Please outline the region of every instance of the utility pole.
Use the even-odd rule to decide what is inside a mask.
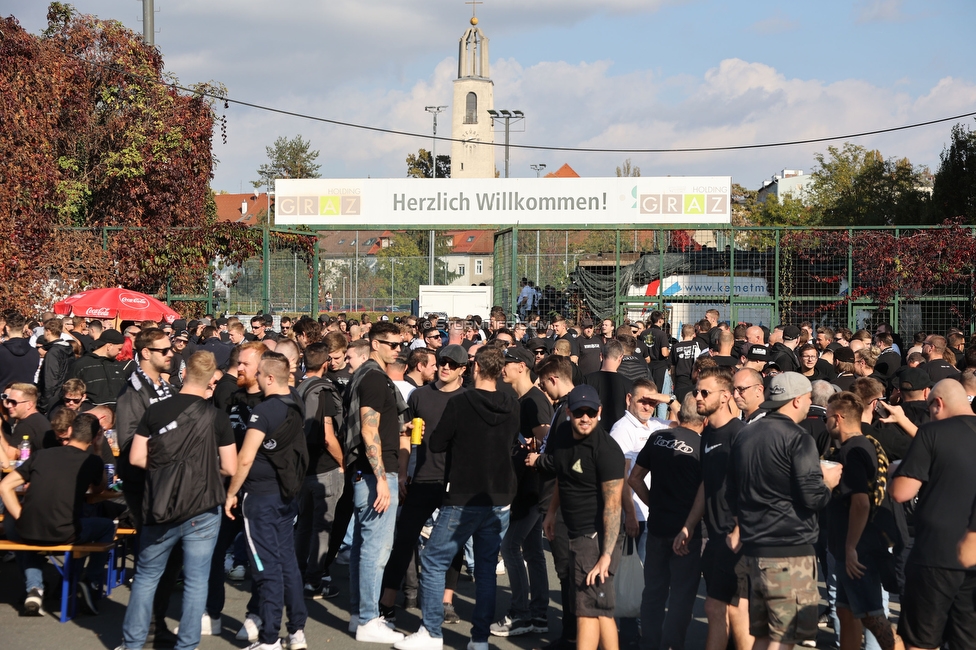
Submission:
[[[144,25],[143,40],[146,45],[154,46],[154,0],[142,0],[143,10],[143,23]]]
[[[436,180],[437,169],[436,146],[436,140],[437,118],[438,114],[444,111],[448,107],[443,106],[425,106],[425,111],[431,113],[433,117],[432,163],[432,178]],[[429,284],[434,285],[435,263],[435,230],[429,230],[429,267],[428,271],[429,280]]]
[[[494,119],[504,119],[505,127],[505,145],[504,149],[505,155],[505,178],[509,178],[509,151],[510,129],[510,121],[513,120],[517,121],[524,120],[524,113],[520,110],[490,109],[486,112]]]

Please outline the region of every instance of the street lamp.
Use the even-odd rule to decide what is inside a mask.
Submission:
[[[390,305],[391,308],[395,307],[394,292],[394,272],[395,266],[399,261],[391,257],[390,260],[391,270],[391,282]]]
[[[504,119],[505,123],[505,178],[509,178],[509,145],[510,123],[513,120],[517,121],[524,120],[524,113],[520,110],[490,109],[486,112],[494,119]]]
[[[433,117],[432,163],[432,178],[436,179],[437,168],[436,159],[436,139],[437,115],[445,110],[448,106],[425,106],[425,111],[431,113]],[[429,283],[434,285],[434,271],[435,265],[434,261],[435,247],[435,230],[429,230]]]
[[[539,179],[541,171],[545,169],[547,165],[543,163],[533,164],[529,167],[534,170],[537,174],[537,178]]]

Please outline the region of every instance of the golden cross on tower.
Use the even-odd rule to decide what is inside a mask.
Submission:
[[[469,22],[473,25],[477,25],[478,21],[476,14],[476,6],[484,3],[479,0],[468,0],[464,3],[467,4],[472,5],[472,17]]]

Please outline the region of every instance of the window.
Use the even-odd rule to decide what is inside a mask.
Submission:
[[[345,239],[343,238],[344,239],[339,239],[337,243],[339,245],[341,245],[345,243]]]
[[[475,274],[478,275],[482,275],[483,273],[483,260],[479,259],[475,259]]]
[[[467,243],[471,243],[474,242],[475,238],[475,236],[469,236],[467,239]]]
[[[466,275],[466,271],[465,264],[458,264],[457,269],[457,273],[462,276]]]
[[[466,97],[466,106],[464,122],[466,124],[478,124],[477,115],[477,95],[473,92],[469,92]]]

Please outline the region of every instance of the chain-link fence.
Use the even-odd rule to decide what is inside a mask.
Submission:
[[[645,318],[652,309],[664,310],[672,327],[702,319],[707,309],[718,309],[722,320],[766,325],[803,322],[834,327],[869,328],[886,321],[903,332],[926,331],[944,332],[954,326],[970,332],[973,318],[973,266],[976,261],[976,238],[972,229],[957,227],[936,228],[838,229],[772,229],[738,228],[690,230],[667,229],[582,231],[502,231],[496,236],[495,301],[513,311],[517,308],[507,287],[517,287],[522,277],[534,281],[550,299],[539,305],[544,315],[549,309],[575,317]],[[553,242],[562,242],[562,252],[551,250]]]

